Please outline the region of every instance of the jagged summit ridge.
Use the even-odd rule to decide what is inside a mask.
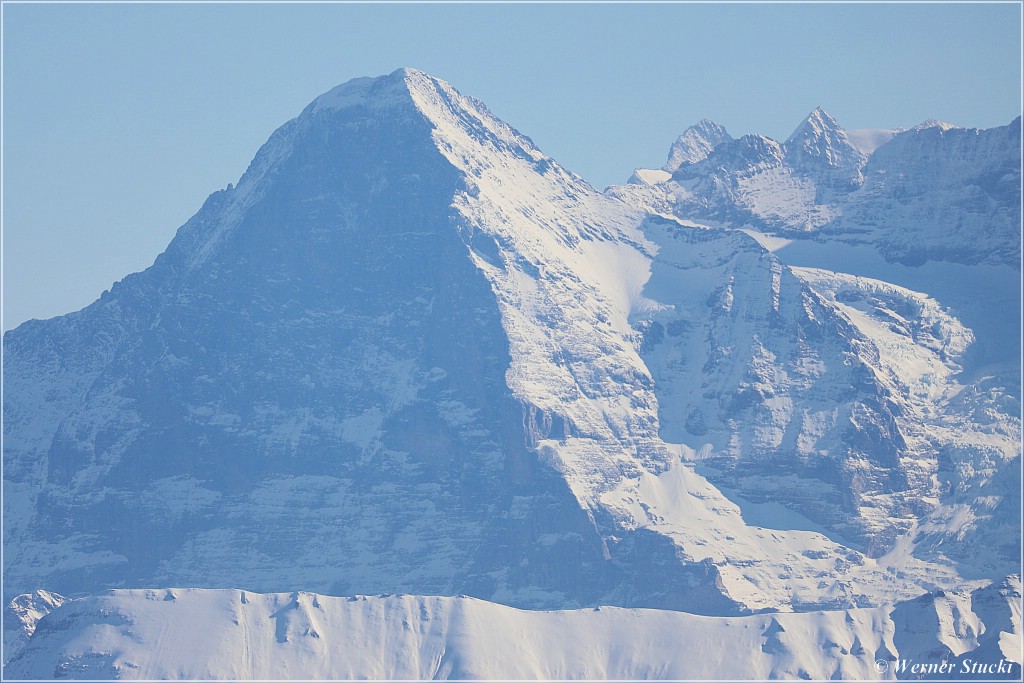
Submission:
[[[929,119],[913,126],[911,130],[923,130],[933,128],[937,128],[943,131],[946,131],[958,128],[956,125],[936,119]]]
[[[696,124],[690,127],[675,141],[670,149],[668,159],[662,170],[671,173],[677,170],[684,164],[694,164],[704,159],[721,143],[731,141],[731,137],[724,127],[706,117]]]
[[[682,165],[667,177],[663,171],[636,170],[626,186],[608,188],[609,193],[657,213],[724,226],[747,226],[758,231],[794,237],[826,235],[850,244],[871,245],[888,261],[917,265],[930,261],[1020,265],[1020,116],[1008,125],[983,130],[959,128],[940,122],[927,122],[911,129],[864,129],[848,132],[820,106],[810,113],[784,144],[774,143],[783,157],[770,153],[766,137],[759,146],[737,140],[721,144],[700,161]]]
[[[763,135],[751,134],[735,139],[720,125],[709,119],[704,119],[686,130],[671,146],[667,163],[659,170],[637,168],[628,182],[635,185],[655,185],[670,180],[669,174],[677,174],[684,179],[714,174],[717,169],[740,169],[748,175],[756,168],[763,169],[778,166],[784,157],[797,174],[813,177],[824,186],[849,189],[861,183],[860,169],[868,157],[859,151],[836,120],[821,107],[816,107],[783,144]]]
[[[845,131],[835,119],[823,109],[819,107],[814,109],[784,144],[787,159],[796,171],[812,178],[819,188],[848,192],[863,183],[862,168],[867,159],[850,141]]]
[[[843,130],[838,121],[827,112],[822,107],[818,106],[810,112],[785,141],[788,144],[798,139],[806,137],[814,137],[831,132],[837,132]]]

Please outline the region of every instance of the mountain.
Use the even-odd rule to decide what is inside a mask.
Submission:
[[[571,611],[523,611],[466,597],[373,596],[329,597],[308,593],[258,594],[236,590],[173,589],[122,591],[70,601],[42,623],[39,634],[5,672],[17,678],[288,680],[299,674],[308,679],[475,679],[562,680],[574,677],[596,680],[697,679],[765,680],[778,678],[843,679],[909,678],[906,666],[928,662],[940,652],[957,679],[1019,680],[1021,628],[1019,578],[1003,582],[956,593],[931,594],[896,606],[812,613],[713,618],[677,612],[606,607]],[[744,657],[719,655],[723,641]]]
[[[63,604],[67,600],[64,596],[44,590],[37,590],[13,598],[5,607],[3,617],[3,658],[4,664],[21,650],[34,634],[38,623],[42,618]]]
[[[641,293],[654,249],[640,230],[645,215],[599,193],[549,159],[478,103],[420,72],[404,70],[383,78],[355,80],[320,97],[269,139],[237,186],[212,195],[147,271],[128,277],[80,313],[22,326],[5,337],[5,588],[12,596],[44,585],[63,594],[166,585],[353,593],[467,594],[526,608],[616,604],[722,614],[821,601],[816,579],[835,552],[860,558],[817,533],[767,533],[745,524],[738,508],[680,460],[681,447],[661,440],[652,379],[634,344],[630,311],[648,305]],[[890,582],[884,569],[867,563],[874,588],[843,589],[823,599],[831,605],[917,594],[920,579]],[[655,525],[648,513],[668,493],[673,500],[689,491],[684,515],[706,523]],[[767,551],[786,567],[754,561]]]
[[[889,259],[913,265],[929,261],[1020,266],[1020,158],[1021,117],[1006,126],[985,130],[954,128],[939,124],[902,132],[876,150],[864,168],[865,182],[861,191],[850,196],[842,219],[824,229],[841,239],[855,243],[854,230],[863,230]]]
[[[477,103],[419,72],[402,70],[384,78],[355,80],[320,97],[268,140],[236,187],[213,194],[148,270],[128,277],[79,314],[24,325],[5,337],[5,588],[14,595],[44,584],[68,594],[124,586],[185,585],[278,590],[302,588],[336,594],[402,591],[429,594],[467,593],[531,608],[595,603],[668,604],[703,611],[732,611],[734,603],[714,590],[714,566],[679,562],[671,542],[642,532],[622,534],[613,548],[595,499],[601,489],[644,466],[665,468],[668,451],[625,421],[649,422],[646,396],[630,394],[643,367],[621,336],[626,326],[615,291],[588,270],[591,253],[639,260],[639,216],[563,170]],[[602,388],[614,372],[623,387]]]
[[[746,136],[715,147],[705,156],[696,155],[673,169],[671,179],[637,170],[629,185],[610,188],[611,193],[639,206],[662,213],[722,226],[745,226],[761,232],[799,239],[811,236],[852,245],[872,245],[887,261],[916,266],[928,261],[1020,266],[1020,118],[1003,127],[985,130],[957,128],[940,122],[929,122],[905,131],[864,131],[851,138],[833,117],[820,108],[814,110],[783,144],[762,136]]]
[[[148,270],[127,276],[82,312],[22,325],[4,336],[4,601],[45,613],[12,667],[70,675],[189,676],[208,665],[169,650],[135,671],[97,644],[106,627],[171,619],[143,613],[155,599],[194,606],[173,619],[205,614],[221,633],[241,591],[259,607],[260,630],[275,618],[274,638],[291,642],[291,611],[303,612],[305,655],[284,658],[299,676],[337,631],[350,644],[391,638],[357,609],[327,595],[412,594],[380,608],[416,611],[415,633],[524,618],[511,609],[623,608],[588,641],[594,648],[650,608],[652,633],[677,619],[680,629],[770,630],[767,654],[747,674],[839,671],[835,661],[811,665],[807,648],[794,643],[759,612],[828,612],[791,623],[813,640],[849,626],[849,610],[873,608],[876,627],[888,608],[939,591],[972,591],[1019,571],[1020,396],[1006,315],[989,324],[949,305],[949,288],[915,286],[933,269],[883,261],[883,273],[859,267],[878,245],[840,242],[855,269],[790,259],[782,238],[749,228],[746,200],[753,198],[779,215],[810,197],[869,197],[871,161],[905,135],[951,134],[940,127],[900,133],[866,157],[827,113],[817,109],[784,144],[756,135],[736,139],[707,120],[683,134],[672,149],[679,166],[602,194],[550,158],[480,103],[421,71],[402,69],[384,77],[355,79],[320,96],[270,137],[238,183],[210,196]],[[704,207],[738,222],[711,226],[680,196],[714,186],[731,173],[764,193],[703,194]],[[635,666],[658,648],[593,668],[537,661],[537,672],[670,675]],[[967,302],[1004,284],[1010,265],[965,262]],[[316,625],[305,603],[332,604],[338,631]],[[965,142],[959,156],[975,155],[979,174],[1002,158],[1000,149],[974,150]],[[270,641],[241,639],[225,648],[253,647],[270,658]],[[73,655],[48,624],[94,654]],[[75,598],[45,607],[42,589]],[[479,673],[452,663],[445,676]],[[250,675],[285,675],[260,663]],[[240,669],[203,670],[211,676],[234,676]],[[425,653],[417,673],[440,664]],[[429,653],[450,646],[431,635]],[[376,668],[372,676],[413,671]],[[429,598],[463,594],[478,601]],[[370,630],[343,627],[351,617]]]
[[[968,407],[949,403],[954,396],[972,403],[958,380],[963,355],[973,341],[973,334],[929,297],[882,282],[825,271],[788,268],[742,232],[709,229],[697,232],[665,221],[662,232],[647,230],[661,248],[646,289],[665,305],[635,322],[644,335],[641,353],[654,378],[664,438],[704,449],[697,466],[713,483],[755,503],[772,502],[798,512],[838,540],[876,556],[889,551],[896,537],[909,530],[941,497],[942,453],[954,443],[978,443],[954,456],[988,460],[1012,473],[1017,451],[1017,427],[1010,413],[979,428]],[[1012,571],[1015,549],[1008,549],[1005,568]]]
[[[855,189],[863,183],[863,177],[860,172],[866,158],[852,143],[845,132],[834,118],[819,107],[814,110],[785,142],[786,162],[793,168],[814,179],[817,187],[841,192]]]
[[[705,119],[687,129],[671,146],[666,164],[660,169],[637,169],[628,181],[630,184],[651,185],[670,179],[672,173],[682,165],[695,163],[706,158],[717,145],[732,139],[724,127],[709,119]]]
[[[874,555],[896,552],[902,535],[915,539],[914,554],[925,559],[955,558],[959,572],[975,577],[1012,571],[1019,553],[1020,270],[1019,120],[1003,128],[978,132],[931,121],[906,131],[873,131],[876,147],[862,152],[830,114],[813,111],[784,144],[755,134],[720,144],[704,158],[678,168],[670,178],[609,188],[609,194],[663,217],[678,239],[689,233],[686,266],[659,257],[648,286],[656,284],[660,262],[670,263],[674,297],[693,292],[691,302],[660,311],[647,323],[654,332],[645,359],[655,378],[666,437],[686,443],[711,442],[696,469],[733,499],[794,509],[837,539]],[[744,236],[758,240],[748,261],[772,266],[742,266],[738,255],[730,264],[721,253],[739,254]],[[698,257],[695,251],[728,237],[735,244]],[[685,284],[677,280],[685,270],[693,273]]]
[[[706,158],[721,143],[733,140],[724,127],[708,119],[704,119],[697,124],[687,129],[673,144],[670,149],[668,159],[662,170],[671,173],[676,171],[682,166],[696,163]]]

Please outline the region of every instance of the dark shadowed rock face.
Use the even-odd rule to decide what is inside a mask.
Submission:
[[[599,532],[558,471],[537,459],[535,441],[565,427],[517,399],[508,388],[509,344],[491,285],[470,257],[470,238],[451,205],[466,183],[432,139],[433,125],[414,104],[403,71],[382,79],[356,82],[326,95],[272,135],[237,187],[213,194],[150,269],[126,278],[90,307],[69,316],[25,325],[5,336],[6,588],[11,595],[42,585],[69,592],[152,585],[237,586],[265,591],[299,589],[338,594],[397,592],[474,595],[526,607],[574,606],[600,601],[732,612],[731,603],[714,590],[714,574],[701,566],[683,568],[670,541],[660,537],[625,543],[612,562]]]
[[[129,276],[83,311],[15,329],[4,338],[4,580],[9,597],[44,587],[69,595],[118,587],[194,587],[352,594],[470,595],[519,607],[640,606],[722,615],[747,611],[834,608],[887,604],[970,578],[996,578],[1011,572],[1019,539],[995,542],[1018,526],[1019,497],[998,482],[1019,470],[1019,388],[1003,382],[1020,363],[1003,341],[973,357],[974,333],[928,291],[907,288],[851,270],[792,264],[738,228],[752,215],[784,230],[816,232],[876,186],[890,141],[867,160],[830,116],[817,110],[784,145],[757,135],[734,140],[710,121],[694,127],[674,150],[691,159],[616,193],[640,208],[595,191],[469,97],[418,71],[401,70],[383,78],[354,80],[320,97],[271,136],[237,186],[212,195],[149,270]],[[716,229],[685,223],[693,206],[729,224]]]

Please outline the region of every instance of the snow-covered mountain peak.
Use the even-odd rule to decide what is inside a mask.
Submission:
[[[748,134],[720,146],[707,161],[708,166],[714,168],[723,167],[744,169],[770,167],[778,166],[783,161],[785,149],[778,142],[768,137],[757,134]]]
[[[682,165],[693,164],[703,160],[712,152],[717,145],[733,139],[722,125],[706,118],[684,131],[671,147],[667,162],[662,168],[669,173],[676,171]]]
[[[67,594],[123,584],[128,574],[136,585],[228,585],[347,594],[362,592],[469,593],[527,608],[609,602],[723,613],[744,608],[714,585],[718,569],[702,565],[706,555],[679,558],[673,538],[637,528],[631,510],[609,509],[600,498],[633,477],[665,471],[680,456],[658,438],[656,402],[628,315],[649,303],[641,295],[652,251],[639,228],[644,214],[599,192],[554,162],[482,104],[424,73],[406,68],[381,78],[354,80],[329,92],[272,135],[237,186],[212,196],[150,269],[125,280],[62,329],[76,362],[62,365],[16,351],[41,348],[27,327],[5,339],[5,436],[5,588],[28,592],[47,574],[50,586]],[[119,519],[139,519],[140,538],[174,538],[168,545],[119,547]],[[40,505],[55,519],[110,521],[86,540],[78,520],[55,530],[32,525]],[[125,436],[99,445],[63,435],[99,423]],[[83,579],[73,564],[86,551],[105,560]],[[89,512],[112,501],[94,492],[116,488],[119,511]],[[160,447],[148,436],[167,425],[178,435]],[[97,328],[108,345],[98,352],[80,325]],[[61,388],[55,401],[23,388],[45,384]],[[505,547],[515,530],[516,569],[507,571]],[[47,559],[50,547],[71,547],[66,562]],[[678,586],[669,604],[661,597],[666,580]],[[62,491],[55,506],[35,491]],[[569,553],[592,569],[563,561]],[[726,524],[743,524],[735,512]]]
[[[714,135],[722,135],[729,136],[724,126],[709,118],[704,117],[698,123],[691,126],[688,130],[699,132],[707,136]]]
[[[436,90],[457,94],[451,85],[420,70],[408,67],[402,67],[386,75],[374,77],[357,77],[335,87],[315,99],[308,109],[314,113],[330,110],[342,110],[358,106],[380,109],[402,104],[407,104],[417,99],[422,104],[424,94]]]
[[[915,126],[911,130],[917,131],[934,128],[937,128],[943,131],[951,130],[959,127],[950,123],[934,119],[929,119]]]
[[[410,68],[400,68],[387,75],[378,77],[357,77],[337,86],[315,99],[311,106],[313,112],[333,109],[339,110],[357,106],[384,106],[401,102],[409,102],[409,81],[414,75],[423,73]]]
[[[852,143],[844,130],[834,118],[823,109],[819,107],[812,111],[784,144],[787,161],[798,173],[814,178],[819,186],[829,187],[844,192],[859,186],[863,180],[860,171],[867,158]]]
[[[808,115],[787,139],[786,145],[803,138],[812,137],[817,137],[825,134],[838,132],[843,130],[837,120],[820,106],[812,110]]]

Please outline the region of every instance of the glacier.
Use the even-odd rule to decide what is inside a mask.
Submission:
[[[885,639],[909,604],[996,590],[1010,607],[970,618],[975,638],[950,648],[952,658],[976,651],[1019,660],[1020,452],[1019,313],[1019,292],[1005,285],[1019,280],[1019,127],[974,131],[937,125],[857,136],[819,108],[783,144],[757,135],[735,139],[708,119],[678,137],[664,169],[637,169],[629,184],[599,192],[453,86],[412,68],[351,81],[323,94],[271,136],[238,183],[211,195],[149,269],[126,277],[83,311],[22,326],[4,335],[4,552],[5,660],[19,676],[134,677],[711,677],[874,676],[869,652],[919,652]],[[719,658],[697,670],[666,662],[665,644],[606,660],[585,657],[628,623],[642,629],[714,630],[767,654],[742,670]],[[581,645],[517,666],[477,630],[565,629],[565,620],[588,619]],[[156,625],[200,618],[233,654],[216,669],[217,655],[154,654]],[[316,659],[344,631],[381,647],[420,650],[407,669],[345,657]],[[330,605],[330,626],[306,625],[301,653],[272,661],[286,613],[315,621],[310,605]],[[772,623],[808,633],[774,653],[732,634],[772,631]],[[254,604],[264,641],[233,641],[226,616]],[[827,635],[834,644],[856,631],[861,653],[842,666],[809,646]],[[417,615],[406,627],[431,638],[388,635],[402,610]],[[145,633],[134,647],[111,630],[137,623]],[[438,649],[494,668],[439,662]],[[385,593],[417,597],[348,600],[335,597]]]

